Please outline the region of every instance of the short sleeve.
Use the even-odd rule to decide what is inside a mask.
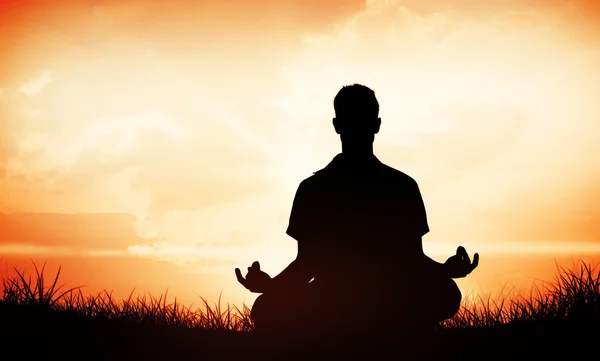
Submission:
[[[421,193],[417,183],[414,181],[414,188],[411,197],[412,200],[411,205],[412,209],[408,210],[412,215],[411,220],[412,225],[411,225],[415,235],[421,237],[429,232],[429,227],[427,219],[427,215]]]
[[[309,240],[314,237],[312,231],[314,224],[310,204],[311,204],[310,195],[307,191],[305,182],[302,182],[297,189],[293,203],[290,215],[288,227],[286,231],[287,234],[298,241],[303,241]]]

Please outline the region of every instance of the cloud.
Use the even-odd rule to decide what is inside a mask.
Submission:
[[[0,132],[0,193],[4,187],[4,183],[7,170],[7,164],[13,157],[17,151],[15,137],[15,132],[18,128],[17,115],[13,105],[11,92],[3,88],[2,94],[0,96],[0,129],[3,129]]]
[[[137,236],[150,238],[127,244],[146,246],[156,238],[167,243],[144,254],[177,263],[189,270],[199,265],[168,247],[181,247],[202,260],[208,243],[231,252],[235,244],[253,251],[263,248],[275,259],[275,245],[285,243],[284,231],[295,185],[327,162],[339,149],[339,139],[331,128],[332,98],[342,85],[360,81],[374,88],[380,101],[383,125],[375,146],[383,159],[415,176],[423,187],[431,213],[433,234],[453,235],[452,230],[468,223],[475,212],[492,207],[504,198],[514,204],[516,191],[537,186],[537,173],[550,171],[552,164],[574,170],[568,163],[585,148],[593,152],[596,83],[597,44],[585,24],[564,26],[569,12],[557,10],[563,3],[540,7],[521,2],[367,1],[361,10],[334,25],[333,15],[321,14],[327,26],[307,26],[279,31],[278,24],[254,28],[245,23],[239,28],[195,21],[197,5],[191,5],[184,13],[157,11],[166,7],[159,4],[110,4],[88,9],[86,31],[69,38],[75,23],[56,22],[55,31],[36,35],[33,39],[61,35],[56,48],[39,46],[39,56],[20,72],[17,84],[34,84],[2,110],[2,122],[11,122],[0,135],[0,169],[9,170],[4,182],[3,207],[63,212],[120,210],[150,219]],[[26,95],[39,88],[26,77],[30,65],[53,70],[52,81],[35,96]],[[51,17],[59,19],[64,10],[56,10]],[[556,144],[557,133],[568,139]],[[299,1],[289,9],[301,8]],[[325,6],[320,1],[308,6]],[[236,22],[228,17],[224,25]]]
[[[417,169],[424,184],[434,183],[437,175],[444,174],[444,182],[457,181],[483,166],[492,164],[498,159],[510,153],[524,141],[523,135],[527,122],[526,117],[520,109],[508,107],[495,107],[487,105],[471,106],[457,105],[439,109],[439,118],[444,121],[439,130],[417,133],[409,144],[396,146],[386,145],[380,148],[381,154],[388,159],[393,159],[407,167]],[[385,122],[382,129],[385,131]]]
[[[25,213],[10,213],[8,214],[0,214],[0,244],[11,245],[30,245],[46,247],[55,247],[56,252],[75,250],[80,251],[85,249],[90,250],[118,249],[125,250],[131,244],[145,241],[134,232],[134,224],[136,217],[126,214],[103,214],[99,213],[89,214]]]
[[[598,26],[580,16],[582,22],[571,22],[586,5],[582,3],[555,2],[546,6],[533,2],[506,2],[480,3],[472,6],[466,2],[412,1],[370,1],[362,11],[338,25],[333,32],[304,37],[304,48],[295,59],[281,70],[288,85],[282,95],[286,103],[313,104],[297,114],[299,125],[303,118],[305,126],[298,129],[299,136],[312,137],[309,150],[316,153],[335,152],[338,142],[324,113],[333,117],[331,100],[342,85],[358,82],[374,88],[380,103],[382,126],[374,147],[382,160],[414,176],[421,186],[430,217],[433,239],[477,239],[502,237],[495,233],[530,239],[544,223],[529,220],[527,215],[481,219],[486,210],[521,208],[523,194],[555,190],[570,192],[577,187],[575,178],[591,178],[598,169],[598,108],[594,99],[600,78],[597,66],[600,43],[592,30]],[[538,209],[545,214],[544,219],[576,220],[557,209],[544,210],[542,199],[537,197],[528,204],[528,210]],[[572,231],[584,240],[590,240],[590,233]],[[540,230],[537,242],[550,233]]]
[[[105,257],[127,257],[132,255],[127,250],[117,249],[80,249],[72,247],[38,245],[25,243],[25,244],[16,243],[14,244],[11,243],[7,244],[0,244],[0,252],[5,255],[34,256],[61,257],[94,257],[98,258]]]
[[[489,238],[508,240],[517,239],[552,242],[562,241],[576,249],[576,242],[585,242],[600,246],[600,226],[597,221],[600,217],[600,190],[598,186],[600,179],[600,173],[593,175],[578,177],[567,184],[542,184],[536,189],[532,189],[517,193],[514,197],[519,199],[518,203],[509,198],[492,209],[482,210],[477,214],[475,220],[485,225],[490,230]],[[497,227],[496,224],[508,224],[512,227]]]
[[[150,134],[140,139],[140,146],[133,158],[139,166],[139,171],[134,181],[135,186],[149,186],[152,193],[152,210],[160,212],[167,210],[195,210],[201,208],[240,200],[269,190],[273,185],[272,181],[261,176],[261,170],[269,168],[270,161],[267,155],[250,147],[238,147],[225,145],[235,136],[231,134],[219,134],[224,133],[222,129],[212,133],[200,136],[192,142],[185,144],[172,142],[169,146],[157,147],[161,139]],[[222,146],[213,142],[224,141]]]
[[[424,246],[426,254],[437,257],[447,257],[455,253],[458,244],[462,244],[468,251],[473,253],[477,252],[484,256],[491,255],[498,257],[509,255],[521,257],[534,256],[546,256],[551,255],[564,257],[565,256],[597,256],[600,252],[600,244],[596,244],[583,240],[573,240],[569,239],[555,240],[546,239],[542,242],[534,240],[523,242],[508,241],[505,239],[486,243],[476,243],[462,240],[451,243],[449,242],[427,242]]]
[[[41,74],[31,79],[27,82],[23,84],[19,87],[19,92],[23,93],[27,95],[33,95],[41,92],[45,85],[52,81],[51,71],[45,69]]]
[[[10,164],[11,179],[16,182],[19,178],[27,182],[28,187],[60,193],[65,197],[78,194],[101,180],[129,169],[136,169],[136,173],[131,179],[130,186],[136,189],[150,188],[152,209],[159,210],[174,208],[194,209],[223,201],[228,202],[263,191],[272,185],[270,180],[260,176],[260,170],[270,167],[269,155],[264,153],[260,140],[253,140],[251,129],[244,129],[244,116],[237,120],[223,119],[201,110],[193,111],[177,118],[175,112],[151,109],[127,115],[96,117],[73,126],[61,119],[52,130],[30,131],[20,137],[18,156],[13,153]],[[51,120],[52,114],[42,114],[39,119]],[[193,121],[196,116],[204,121],[200,123]],[[233,128],[238,123],[242,129]]]
[[[226,247],[211,247],[195,245],[186,246],[171,244],[164,242],[156,242],[151,244],[133,245],[128,247],[128,252],[133,255],[140,257],[161,261],[169,262],[177,266],[185,272],[197,274],[222,274],[235,268],[239,263],[240,254],[246,251],[242,248],[233,249]]]

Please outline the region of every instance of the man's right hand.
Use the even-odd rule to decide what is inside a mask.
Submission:
[[[260,265],[258,261],[255,261],[250,268],[248,266],[248,272],[245,278],[243,277],[239,268],[235,268],[235,272],[238,282],[240,283],[245,287],[252,292],[257,293],[264,293],[270,285],[272,278],[266,273],[260,270]]]
[[[444,264],[444,270],[449,277],[454,278],[462,278],[466,276],[472,272],[478,265],[479,261],[479,254],[475,253],[472,263],[464,247],[459,246],[457,250],[456,255],[450,257]]]

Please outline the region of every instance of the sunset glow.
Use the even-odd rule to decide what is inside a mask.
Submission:
[[[233,270],[259,260],[266,271],[275,276],[295,257],[296,242],[284,233],[297,184],[330,161],[342,148],[332,125],[334,96],[343,85],[362,83],[376,91],[383,125],[375,141],[375,152],[381,161],[412,176],[419,183],[432,231],[423,240],[426,252],[441,263],[460,245],[481,254],[481,266],[458,285],[464,290],[493,290],[504,281],[528,286],[533,278],[552,277],[556,260],[600,259],[600,6],[594,1],[493,0],[476,2],[431,0],[303,1],[71,1],[2,1],[0,7],[0,179],[0,270],[35,261],[63,268],[63,283],[88,285],[90,290],[114,289],[122,296],[135,289],[156,293],[165,292],[197,303],[198,295],[215,301],[222,291],[225,302],[251,302],[255,297],[236,282]]]

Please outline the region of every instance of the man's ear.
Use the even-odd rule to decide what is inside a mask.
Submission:
[[[376,134],[379,132],[381,124],[381,118],[377,118],[377,119],[374,123],[374,127],[373,131],[375,135]]]
[[[340,134],[341,130],[341,126],[340,121],[336,118],[334,117],[332,120],[333,125],[336,132],[336,134]]]

